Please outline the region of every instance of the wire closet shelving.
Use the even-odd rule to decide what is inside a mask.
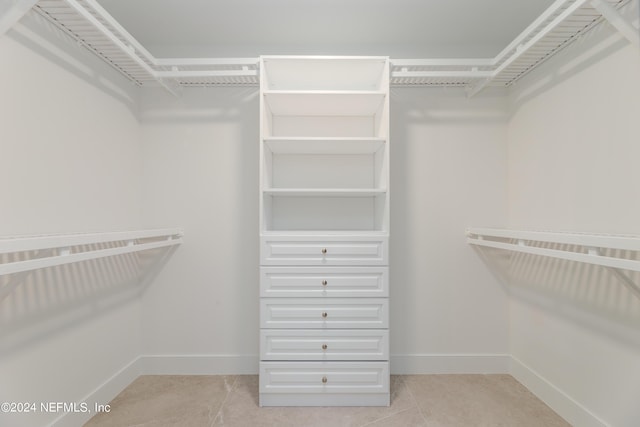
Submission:
[[[494,58],[450,59],[391,59],[391,71],[390,84],[394,86],[452,86],[465,87],[471,96],[488,86],[509,87],[529,72],[605,19],[636,44],[640,44],[640,37],[633,25],[621,17],[618,11],[631,0],[557,0]],[[194,86],[226,86],[259,85],[258,58],[155,58],[105,10],[94,0],[41,0],[33,7],[36,11],[86,47],[139,86],[160,85],[175,94],[179,87]]]
[[[14,253],[30,253],[35,254],[27,259],[0,263],[0,276],[26,272],[42,268],[51,267],[95,259],[172,246],[181,244],[183,234],[181,229],[159,229],[115,232],[76,234],[61,234],[30,236],[23,236],[0,238],[0,255]],[[104,248],[105,243],[110,247]]]
[[[477,246],[546,257],[600,266],[609,270],[640,298],[640,284],[635,282],[627,272],[640,272],[640,259],[631,255],[640,253],[640,236],[585,233],[575,233],[548,231],[529,231],[489,228],[470,228],[466,230],[467,238],[467,243]]]

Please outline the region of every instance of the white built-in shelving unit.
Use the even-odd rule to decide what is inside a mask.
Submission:
[[[261,155],[262,180],[261,217],[261,229],[263,233],[302,231],[313,233],[341,230],[389,232],[388,174],[388,60],[379,58],[277,57],[264,57],[262,61],[261,114],[262,132]]]
[[[261,58],[260,118],[261,122],[260,159],[261,302],[260,307],[260,405],[265,406],[389,405],[388,298],[389,170],[389,62],[387,57],[305,57],[267,56]]]

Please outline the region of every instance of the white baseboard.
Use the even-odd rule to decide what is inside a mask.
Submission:
[[[51,427],[76,427],[83,424],[95,415],[94,408],[94,404],[106,405],[141,374],[141,358],[139,357],[132,361],[104,382],[79,402],[85,402],[91,412],[71,412],[63,414],[49,425]]]
[[[511,361],[510,374],[569,423],[574,426],[589,427],[609,427],[609,425],[600,419],[586,408],[577,402],[557,387],[515,357],[511,356]]]
[[[255,355],[149,355],[141,356],[142,365],[142,370],[141,375],[236,375],[257,374],[259,370],[259,359],[257,354]]]
[[[428,374],[502,374],[509,372],[510,362],[511,357],[507,354],[412,354],[408,355],[391,355],[391,373],[395,375]]]

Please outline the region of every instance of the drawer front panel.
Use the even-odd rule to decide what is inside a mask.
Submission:
[[[276,330],[261,330],[261,360],[315,360],[319,361],[342,360],[388,360],[388,330]]]
[[[389,362],[260,362],[260,393],[389,393]]]
[[[387,252],[387,238],[366,238],[351,239],[339,238],[329,239],[324,237],[320,239],[315,239],[311,237],[303,238],[284,238],[262,237],[261,258],[262,265],[325,265],[329,266],[380,265],[388,265]]]
[[[314,329],[347,328],[355,329],[362,328],[371,328],[384,329],[388,328],[388,299],[374,298],[361,299],[347,298],[262,298],[260,314],[261,320],[261,328],[297,328]]]
[[[260,271],[260,288],[262,297],[388,297],[388,267],[362,267],[358,268],[344,267],[263,267]]]

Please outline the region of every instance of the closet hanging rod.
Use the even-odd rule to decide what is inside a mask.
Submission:
[[[245,69],[247,70],[183,70],[161,71],[154,72],[157,78],[182,78],[205,77],[236,77],[238,76],[257,77],[259,72],[255,69],[251,70]]]
[[[458,66],[473,67],[475,66],[480,67],[490,67],[494,65],[494,59],[490,58],[433,58],[431,59],[391,59],[392,65],[396,67],[425,67],[429,66],[436,67]]]
[[[215,65],[220,66],[224,65],[243,66],[251,66],[258,67],[259,58],[255,57],[250,58],[154,58],[154,63],[159,66],[202,66]]]
[[[485,228],[468,228],[467,233],[467,243],[474,245],[544,256],[620,269],[640,272],[640,260],[620,257],[616,254],[604,256],[603,251],[612,250],[619,250],[640,252],[640,236],[550,232],[542,231],[527,231]],[[535,243],[546,243],[575,246],[582,248],[581,250],[575,248],[563,249],[553,249],[536,245]]]
[[[636,251],[640,251],[640,236],[628,235],[560,232],[548,231],[533,231],[492,228],[467,228],[467,236],[509,239],[537,241],[551,243],[575,245]]]
[[[78,262],[176,245],[182,244],[183,231],[177,228],[165,229],[130,231],[103,233],[49,235],[0,238],[0,253],[16,253],[30,251],[38,251],[41,256],[23,261],[14,261],[0,264],[0,276]],[[71,251],[73,247],[111,243],[120,242],[119,246],[108,248],[92,248],[75,252]]]
[[[453,78],[462,77],[481,78],[485,77],[489,78],[494,77],[494,73],[491,71],[469,70],[451,71],[410,71],[402,69],[401,70],[392,72],[391,76],[395,78],[411,78],[415,77],[422,78]]]
[[[103,232],[95,233],[79,233],[59,234],[0,237],[0,253],[7,253],[75,246],[82,245],[104,243],[119,241],[165,237],[171,236],[178,237],[182,237],[183,233],[181,229],[177,228],[169,228],[165,229],[152,229],[132,231]]]

